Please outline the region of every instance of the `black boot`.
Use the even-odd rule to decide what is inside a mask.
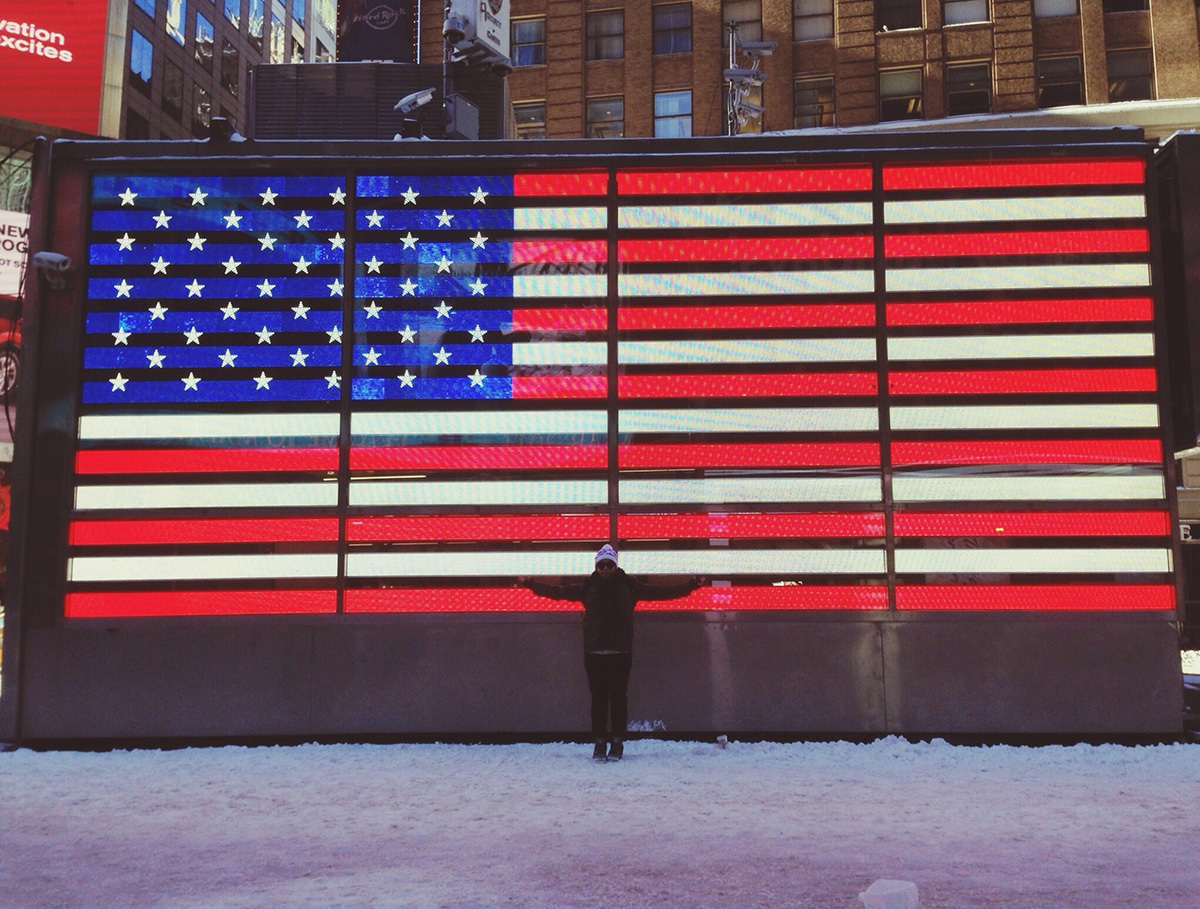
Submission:
[[[608,752],[607,759],[613,761],[618,761],[622,759],[623,755],[623,742],[621,738],[614,737]]]
[[[595,745],[592,757],[594,761],[603,762],[606,758],[605,750],[606,746],[606,741],[602,738],[597,738],[595,741]]]

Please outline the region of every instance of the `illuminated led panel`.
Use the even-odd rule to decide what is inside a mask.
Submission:
[[[1172,610],[1176,608],[1175,587],[1171,584],[1137,584],[1115,585],[1075,584],[1017,585],[1010,586],[980,585],[963,586],[935,585],[920,587],[899,586],[896,591],[897,606],[901,609],[926,610],[1058,610],[1139,611]]]
[[[891,408],[892,429],[905,431],[926,430],[1016,430],[1132,428],[1157,429],[1159,425],[1158,408],[1156,404],[1105,404],[1037,405],[1006,404],[1002,405],[969,407],[948,405],[921,407],[899,406]]]
[[[291,482],[270,484],[231,483],[155,484],[92,486],[78,484],[75,493],[75,508],[80,511],[142,509],[206,509],[228,507],[236,503],[237,507],[281,508],[286,507],[335,507],[337,503],[337,484],[332,482],[314,483]]]
[[[381,479],[357,478],[350,482],[350,506],[399,506],[432,507],[492,505],[604,505],[607,501],[607,482],[602,480],[522,480],[500,481],[467,480],[459,481],[433,481],[418,479],[395,481]]]
[[[121,618],[183,616],[210,616],[266,614],[328,614],[337,611],[336,591],[295,589],[277,590],[240,589],[230,590],[88,592],[68,593],[65,599],[65,617],[70,618]]]
[[[905,258],[947,256],[1028,256],[1070,254],[1147,252],[1149,248],[1149,231],[1144,228],[1130,229],[1043,231],[900,234],[887,237],[884,246],[886,258]]]
[[[118,557],[109,555],[94,557],[73,557],[68,562],[68,581],[101,581],[108,582],[249,579],[286,579],[331,577],[337,573],[337,558],[335,553],[313,554],[277,554],[267,555],[242,555],[142,556]]]
[[[1127,297],[1105,298],[1085,297],[1074,299],[1027,299],[915,302],[889,302],[886,308],[888,326],[987,325],[1153,321],[1153,301],[1148,297]]]
[[[336,517],[308,518],[290,516],[264,519],[195,519],[187,521],[155,519],[121,520],[75,520],[69,525],[69,544],[77,546],[150,544],[256,543],[265,540],[281,542],[307,542],[318,541],[337,542],[340,523]]]
[[[1068,501],[1162,499],[1166,495],[1162,475],[1124,475],[1102,476],[1080,475],[1058,476],[1002,476],[989,474],[980,476],[896,475],[893,480],[893,495],[896,502],[949,501],[1037,501],[1055,500]]]
[[[917,338],[889,338],[888,353],[891,358],[899,360],[1016,359],[1120,357],[1152,357],[1154,353],[1154,339],[1151,333],[1115,333],[1111,334],[1064,334],[1021,336],[968,336]]]
[[[624,196],[649,195],[676,196],[683,195],[710,196],[716,194],[752,194],[848,192],[869,190],[873,184],[870,166],[856,165],[847,167],[725,167],[718,169],[699,168],[676,171],[665,169],[625,170],[617,173],[617,191]]]
[[[627,540],[660,539],[707,539],[867,537],[883,537],[885,532],[882,512],[847,512],[799,513],[757,512],[755,513],[625,514],[618,517],[618,534]]]
[[[886,224],[945,224],[1056,220],[1073,220],[1146,218],[1145,198],[1140,195],[1092,195],[1088,196],[1072,196],[1069,205],[1064,205],[1061,197],[991,197],[959,199],[952,205],[947,205],[944,200],[892,200],[884,203],[884,220]]]
[[[947,441],[895,441],[891,447],[892,464],[897,467],[927,465],[1005,464],[1162,464],[1162,442],[1156,439],[1119,439],[975,440]]]
[[[934,512],[923,513],[901,511],[894,515],[894,530],[897,537],[1060,536],[1167,536],[1170,531],[1169,513],[1163,511],[1087,511],[1027,512],[1021,511],[968,513]]]
[[[888,378],[889,390],[894,395],[968,394],[1031,394],[1115,392],[1153,392],[1157,386],[1156,371],[1151,368],[1135,369],[1108,369],[951,370],[920,372],[891,372]]]
[[[822,408],[724,408],[706,407],[702,409],[624,409],[619,414],[620,433],[753,433],[770,432],[793,433],[828,432],[870,432],[878,429],[878,411],[873,408],[826,407]]]
[[[1170,548],[1142,549],[1096,548],[1025,549],[1013,548],[991,549],[897,549],[895,556],[896,572],[906,574],[935,573],[1017,573],[1054,574],[1135,572],[1166,573],[1173,569]]]
[[[836,502],[879,502],[882,495],[881,480],[877,474],[864,476],[800,477],[778,476],[754,477],[711,477],[699,479],[646,479],[624,478],[621,483],[621,500],[626,504],[694,504]]]
[[[1131,185],[1141,190],[1145,180],[1145,163],[1142,159],[1111,158],[1086,160],[1000,160],[983,162],[948,162],[933,164],[889,164],[883,168],[883,187],[885,192],[908,190],[929,190],[1034,187],[1114,186]]]
[[[913,292],[926,293],[936,291],[958,292],[977,291],[1049,291],[1073,288],[1090,289],[1103,287],[1134,288],[1148,288],[1152,282],[1148,264],[1111,263],[1088,265],[1078,264],[1006,266],[995,265],[984,268],[955,267],[890,269],[887,275],[888,292]]]
[[[648,444],[619,446],[618,463],[622,469],[764,468],[769,467],[877,467],[881,464],[879,442],[856,442],[834,443],[800,442],[756,443],[745,442],[722,444]]]
[[[599,541],[606,539],[608,534],[608,519],[606,515],[542,515],[510,514],[460,515],[363,516],[351,517],[346,522],[346,538],[353,543],[386,541],[411,542],[540,540]]]

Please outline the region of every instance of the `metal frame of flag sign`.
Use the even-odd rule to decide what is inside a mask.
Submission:
[[[66,618],[202,615],[545,611],[561,607],[516,586],[517,577],[579,575],[600,543],[615,540],[627,571],[652,575],[708,575],[716,584],[655,608],[696,611],[1174,610],[1172,506],[1164,459],[1160,351],[1144,157],[1124,151],[1068,160],[1025,149],[998,159],[965,151],[945,161],[871,154],[797,162],[661,162],[519,166],[508,160],[358,162],[343,169],[188,168],[98,168],[92,176],[65,599]]]

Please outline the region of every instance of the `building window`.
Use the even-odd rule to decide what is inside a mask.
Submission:
[[[336,0],[316,0],[315,9],[315,15],[317,20],[325,29],[331,35],[335,34],[337,17],[336,6]]]
[[[222,42],[221,69],[220,77],[222,86],[234,96],[237,97],[239,93],[240,59],[238,48],[223,37]]]
[[[296,64],[304,62],[304,44],[300,37],[293,33],[290,40],[291,47],[290,56],[290,62]]]
[[[224,0],[224,14],[227,19],[236,30],[240,25],[241,9],[241,0]]]
[[[826,39],[833,37],[834,31],[834,7],[833,0],[793,0],[793,41],[800,41]]]
[[[946,65],[947,116],[990,113],[991,104],[990,79],[990,66],[986,63]]]
[[[272,11],[270,22],[270,63],[277,64],[285,62],[285,39],[284,22]]]
[[[156,8],[157,0],[135,0],[135,5],[146,13],[152,19],[156,17]],[[137,116],[133,111],[129,111],[130,115]]]
[[[834,87],[833,77],[828,76],[798,79],[794,86],[794,128],[830,127],[835,124]]]
[[[517,67],[546,64],[545,53],[546,21],[544,17],[511,20],[511,57],[513,65]]]
[[[131,36],[130,69],[130,80],[133,86],[148,97],[151,91],[153,65],[153,49],[151,43],[137,30],[133,28]]]
[[[892,31],[904,29],[921,28],[923,24],[921,0],[876,0],[876,31]]]
[[[196,62],[206,71],[211,73],[213,68],[214,30],[213,24],[197,11],[195,24],[194,43],[194,54]]]
[[[587,103],[587,127],[586,134],[588,138],[619,138],[624,136],[624,109],[622,97],[610,97],[606,98],[589,99]]]
[[[723,32],[722,43],[723,48],[728,49],[729,45],[730,25],[735,25],[737,29],[737,40],[739,44],[747,42],[757,42],[762,40],[762,7],[761,0],[722,0],[722,11]]]
[[[149,123],[147,119],[132,109],[126,109],[126,123],[124,135],[125,139],[146,140],[150,138],[149,131]]]
[[[879,74],[880,104],[880,121],[890,121],[923,118],[922,87],[922,71],[918,68],[901,70],[884,71]]]
[[[194,101],[192,115],[192,134],[198,138],[208,138],[211,122],[212,108],[210,94],[198,85],[194,89]]]
[[[183,107],[183,70],[168,59],[163,60],[163,88],[161,102],[162,109],[177,120],[181,119]]]
[[[587,60],[619,59],[623,58],[623,10],[603,10],[588,13],[586,18],[587,38]]]
[[[1037,60],[1037,91],[1038,107],[1043,108],[1070,105],[1079,105],[1084,104],[1081,56],[1065,56],[1063,57],[1042,57]]]
[[[261,54],[263,47],[264,11],[264,0],[249,0],[249,13],[247,19],[249,44]]]
[[[1035,18],[1049,18],[1079,16],[1078,0],[1034,0],[1033,10]]]
[[[988,0],[944,0],[943,9],[943,20],[945,25],[952,25],[985,22],[989,21]]]
[[[1126,50],[1108,50],[1107,55],[1107,68],[1110,102],[1141,100],[1150,100],[1154,98],[1152,53],[1149,48]]]
[[[318,38],[316,41],[316,47],[315,62],[322,63],[330,63],[335,62],[333,52]]]
[[[692,94],[690,90],[656,92],[654,96],[654,136],[662,138],[683,138],[692,136]]]
[[[181,47],[186,43],[184,34],[186,10],[186,0],[167,0],[165,27],[168,35],[178,42]]]
[[[690,2],[662,4],[653,7],[653,54],[660,55],[692,52],[692,6]]]
[[[1148,0],[1103,0],[1102,7],[1104,13],[1114,13],[1138,11],[1143,11],[1149,8]]]
[[[513,105],[517,135],[518,139],[540,139],[546,137],[546,105],[544,101],[526,102]]]
[[[291,6],[292,10],[292,16],[293,22],[301,28],[304,28],[306,17],[306,0],[292,0]]]

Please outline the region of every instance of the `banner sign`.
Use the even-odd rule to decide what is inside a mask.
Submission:
[[[338,0],[337,61],[385,61],[411,63],[417,62],[417,0]]]

